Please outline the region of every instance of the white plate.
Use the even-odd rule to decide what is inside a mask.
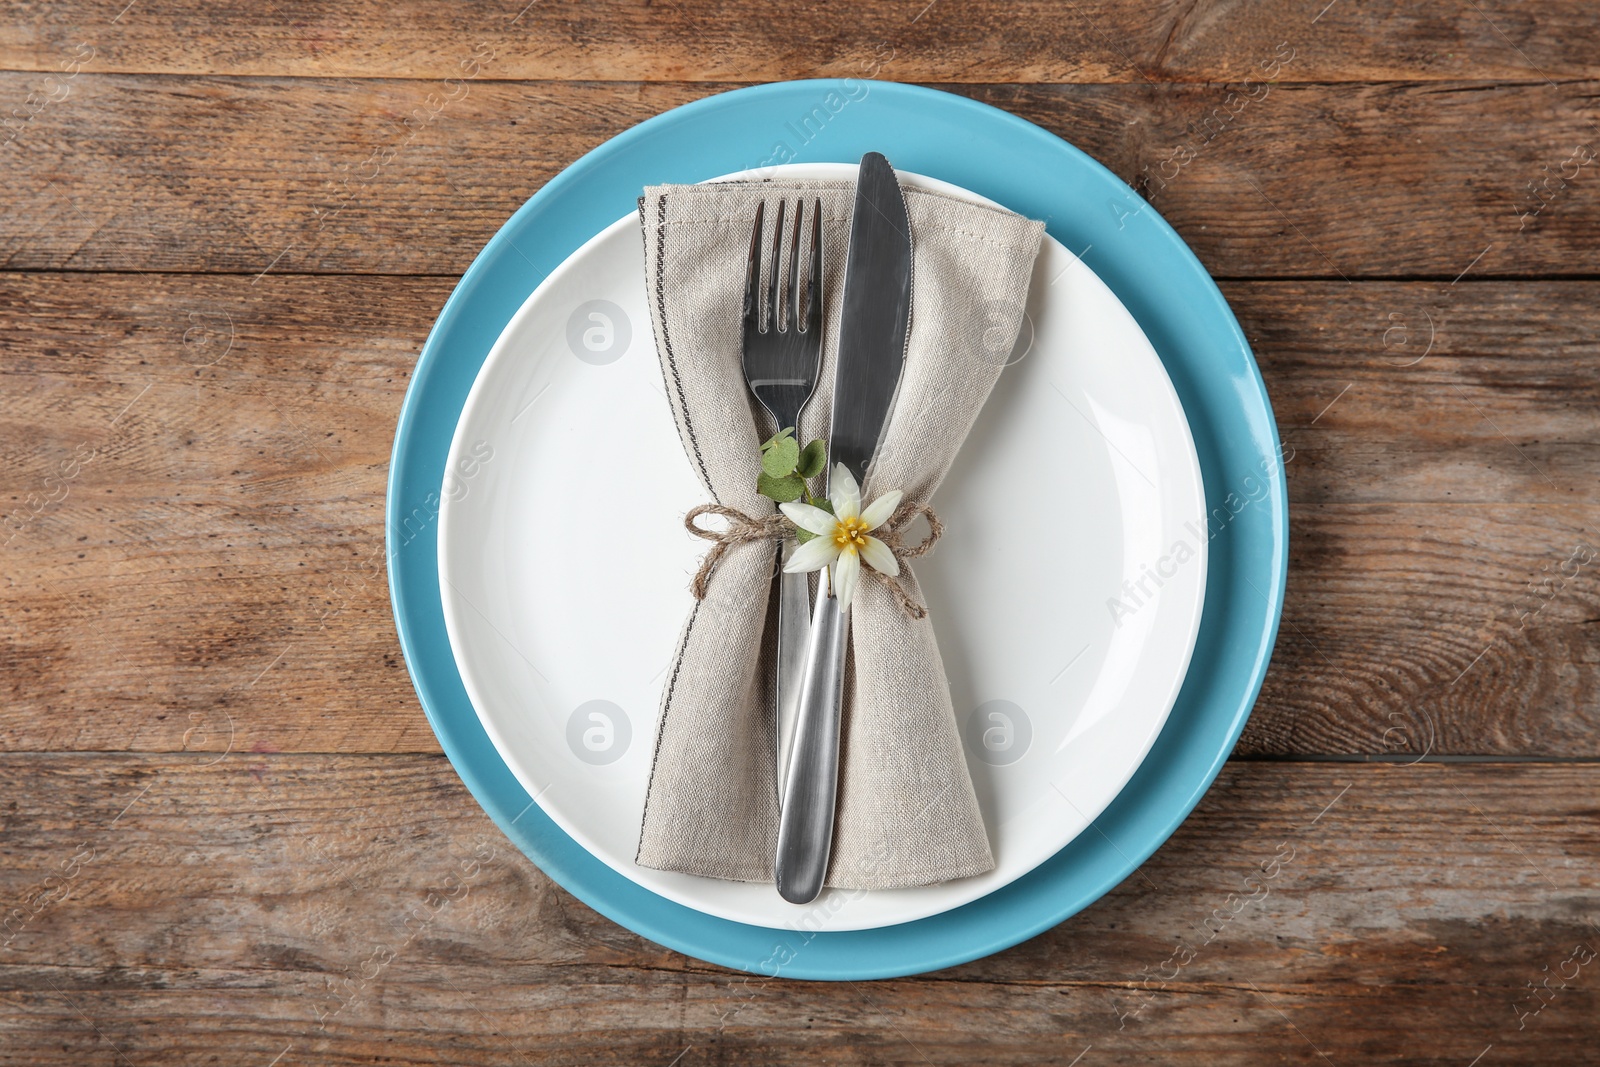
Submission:
[[[805,908],[784,903],[773,887],[652,871],[633,864],[664,675],[691,604],[687,584],[706,545],[684,532],[680,517],[704,497],[682,450],[662,387],[647,307],[638,219],[630,214],[589,241],[539,285],[506,327],[478,375],[456,429],[441,496],[439,562],[445,620],[461,676],[486,731],[523,787],[563,830],[615,870],[662,896],[721,918],[773,928],[851,930],[905,923],[971,902],[1028,872],[1082,832],[1126,784],[1160,730],[1182,683],[1199,626],[1206,572],[1206,516],[1198,461],[1181,406],[1156,353],[1128,311],[1081,260],[1047,236],[1036,267],[1023,337],[934,503],[947,529],[936,552],[915,564],[932,616],[998,867],[984,876],[910,890],[829,892]],[[854,178],[854,164],[801,164],[766,169],[761,176]],[[987,201],[934,179],[902,173],[905,183]]]

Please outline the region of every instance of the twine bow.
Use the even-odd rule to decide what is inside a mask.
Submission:
[[[777,541],[794,532],[794,524],[780,513],[754,518],[734,508],[718,504],[702,504],[693,508],[685,515],[684,524],[689,533],[713,543],[700,565],[690,586],[696,600],[704,600],[710,577],[717,564],[731,546],[760,541]],[[922,503],[903,501],[886,524],[872,532],[902,561],[926,555],[943,534],[943,527],[932,507]],[[905,614],[914,620],[926,617],[927,609],[912,598],[898,577],[887,575],[865,565],[861,572],[878,580],[893,594]],[[928,521],[928,534],[915,544],[906,544],[901,535],[902,528],[919,514]],[[716,515],[728,521],[727,527],[719,531],[702,528],[697,521],[703,515]]]

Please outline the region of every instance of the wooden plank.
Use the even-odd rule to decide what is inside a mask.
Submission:
[[[1596,288],[1592,282],[1416,283],[1226,282],[1221,286],[1262,367],[1291,473],[1291,498],[1295,503],[1585,504],[1600,436],[1600,393],[1590,369],[1600,363],[1600,345],[1588,324]]]
[[[1599,545],[1594,532],[1594,507],[1416,508],[1388,505],[1293,507],[1289,592],[1272,666],[1240,747],[1241,754],[1332,753],[1408,758],[1425,754],[1594,754],[1600,726],[1600,644],[1594,623],[1600,619]]]
[[[400,659],[383,576],[382,517],[391,433],[415,354],[452,285],[450,279],[65,274],[0,275],[0,300],[16,311],[0,327],[0,456],[8,472],[3,547],[8,608],[0,617],[6,700],[0,702],[0,748],[15,750],[437,751]],[[1290,455],[1292,579],[1276,659],[1241,749],[1250,754],[1371,753],[1433,752],[1592,756],[1600,751],[1597,564],[1571,558],[1580,543],[1600,551],[1590,493],[1600,463],[1593,282],[1461,284],[1439,312],[1431,283],[1229,282],[1226,291],[1257,351]],[[1217,496],[1251,497],[1246,470]],[[1397,312],[1414,324],[1406,346],[1393,331]],[[1427,348],[1421,312],[1432,308],[1437,327]],[[1219,521],[1214,551],[1227,548],[1227,525]]]
[[[1407,759],[1412,753],[1591,754],[1600,720],[1600,657],[1597,510],[1591,490],[1600,424],[1591,370],[1600,354],[1581,326],[1590,283],[1415,285],[1237,283],[1224,287],[1263,366],[1288,459],[1292,533],[1289,589],[1274,662],[1241,745],[1241,754],[1370,753]],[[1248,500],[1243,474],[1231,491]]]
[[[7,133],[13,206],[0,220],[0,266],[21,270],[122,270],[459,274],[509,215],[545,182],[589,149],[652,115],[728,86],[703,83],[528,83],[464,80],[447,87],[434,82],[101,75],[85,70],[66,86],[66,96]],[[1216,275],[1228,277],[1414,277],[1592,275],[1600,271],[1600,208],[1588,83],[1323,85],[1157,85],[963,86],[961,92],[1010,110],[1067,137],[1146,193]],[[33,75],[2,74],[0,97],[24,98]],[[826,154],[826,127],[807,148]]]
[[[1505,1],[1464,6],[1433,0],[1412,4],[1295,3],[1276,0],[1244,6],[1172,0],[1133,6],[1107,0],[859,3],[850,6],[796,5],[775,14],[752,0],[708,6],[631,0],[510,0],[444,7],[417,2],[211,7],[184,0],[120,5],[71,0],[49,6],[9,3],[0,24],[0,67],[55,72],[61,59],[89,43],[98,71],[147,73],[445,78],[458,75],[462,59],[484,45],[495,52],[495,77],[526,79],[763,81],[824,76],[880,76],[922,82],[1058,82],[1155,80],[1220,81],[1246,77],[1283,42],[1299,51],[1295,80],[1324,81],[1479,78],[1592,77],[1597,67],[1586,41],[1592,30],[1591,11],[1575,0],[1542,3],[1536,12]]]
[[[390,281],[325,278],[11,276],[1,284],[17,313],[0,326],[15,358],[7,364],[5,423],[0,455],[15,465],[7,496],[8,609],[4,622],[7,683],[38,718],[11,717],[3,737],[35,736],[51,748],[276,748],[437,750],[404,671],[388,604],[383,539],[385,481],[395,422],[417,350],[453,283],[439,278]]]
[[[1600,775],[1595,765],[1342,766],[1233,762],[1175,837],[1127,881],[1073,920],[1001,955],[922,978],[838,985],[732,973],[657,947],[600,917],[554,886],[494,830],[440,757],[227,756],[0,756],[0,795],[8,796],[0,890],[11,924],[0,960],[0,1063],[235,1063],[679,1063],[1115,1063],[1470,1063],[1492,1046],[1493,1063],[1594,1063],[1600,833],[1589,809]],[[773,934],[803,954],[801,934]]]

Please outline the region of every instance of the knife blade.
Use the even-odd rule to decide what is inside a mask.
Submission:
[[[860,164],[847,261],[829,443],[829,475],[834,463],[844,463],[862,487],[885,426],[901,376],[909,324],[911,294],[911,244],[909,219],[897,177],[885,156],[868,152]]]
[[[899,181],[885,156],[868,152],[860,163],[846,267],[829,445],[829,484],[835,463],[842,463],[864,488],[891,411],[903,368],[910,321],[912,245],[909,219]],[[775,879],[780,895],[794,904],[810,903],[822,890],[830,855],[837,794],[838,748],[849,615],[829,588],[828,571],[823,572],[807,645],[787,773],[782,790]]]

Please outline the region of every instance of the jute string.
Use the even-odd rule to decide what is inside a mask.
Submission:
[[[794,532],[794,524],[779,512],[757,519],[733,508],[717,504],[701,504],[685,514],[684,524],[689,533],[713,543],[694,576],[690,590],[697,601],[705,599],[707,583],[718,562],[731,546],[759,541],[778,541]],[[943,527],[933,509],[926,504],[905,500],[886,523],[872,532],[902,561],[926,555],[943,534]],[[928,610],[911,597],[898,577],[887,575],[863,563],[862,573],[880,581],[894,596],[907,617],[922,619]],[[918,515],[927,519],[928,534],[915,544],[907,544],[901,537],[902,528]],[[717,515],[729,524],[720,531],[703,528],[696,521],[704,515]]]

